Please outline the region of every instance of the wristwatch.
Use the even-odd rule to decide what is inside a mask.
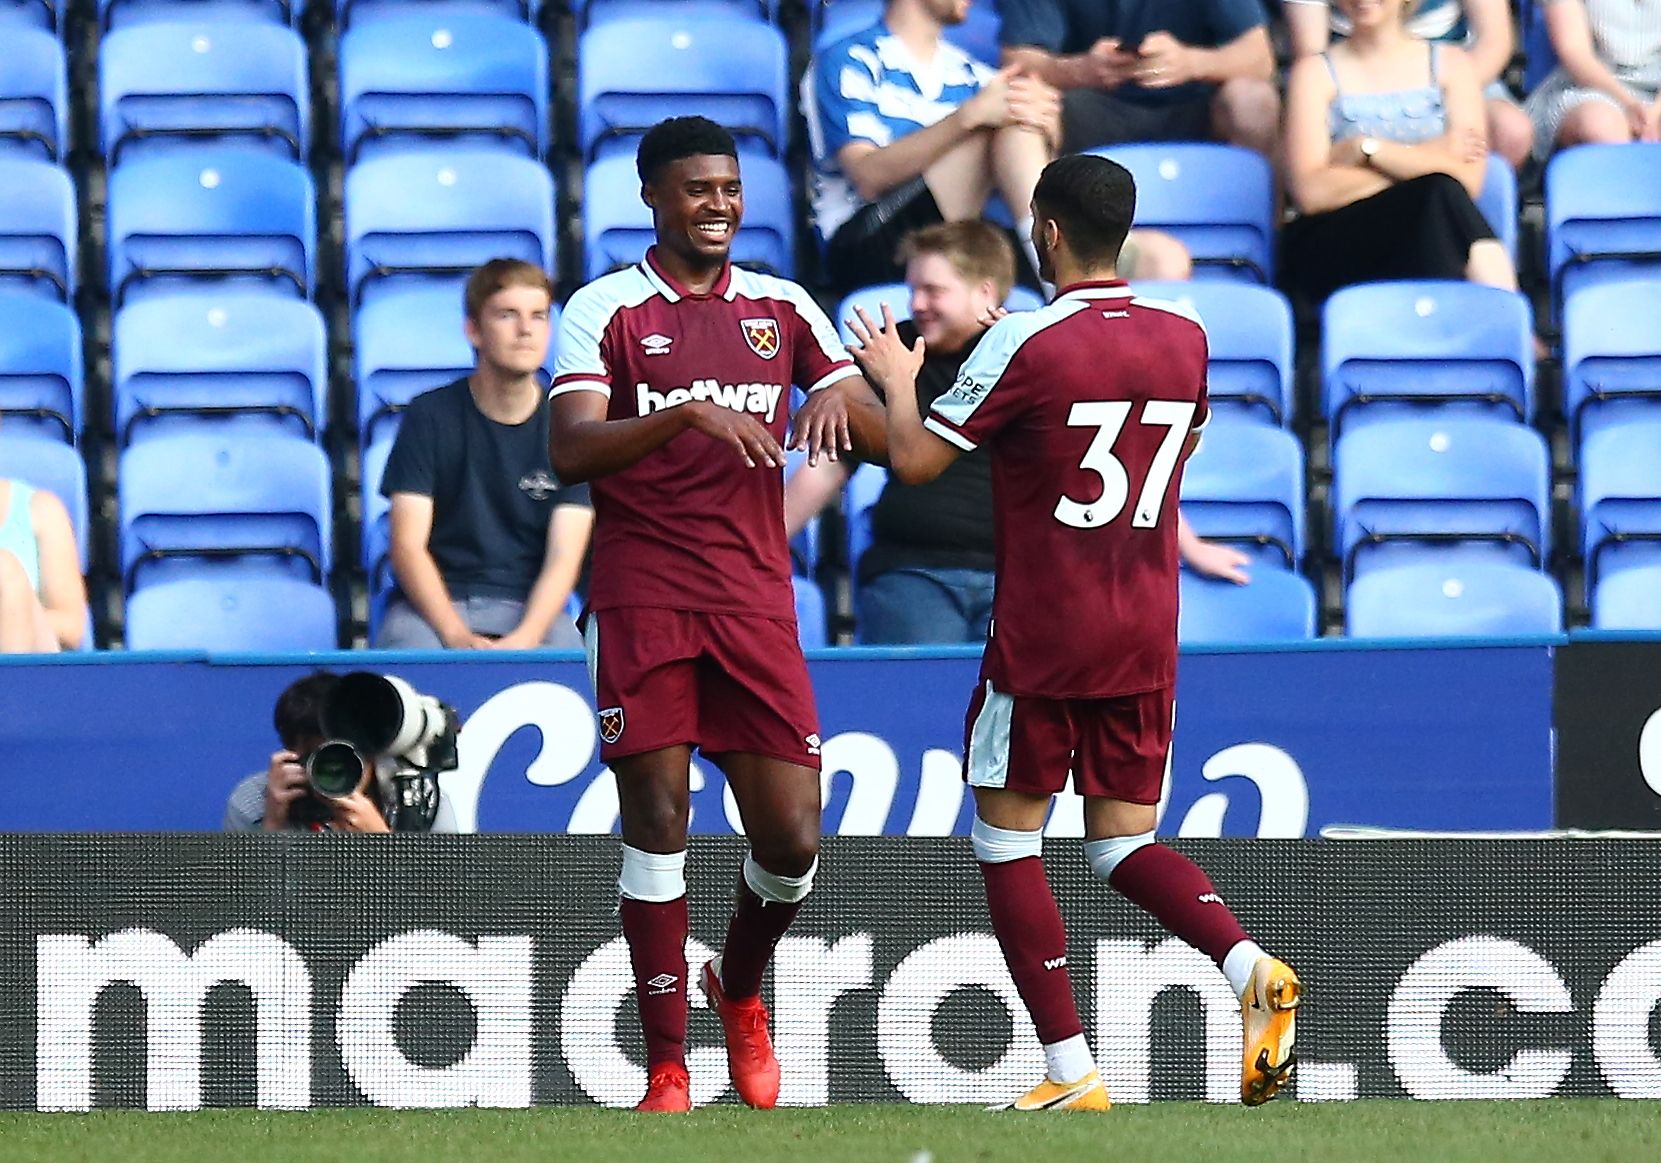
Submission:
[[[1371,136],[1363,136],[1359,143],[1359,149],[1365,165],[1372,166],[1381,147],[1382,143],[1378,138]]]

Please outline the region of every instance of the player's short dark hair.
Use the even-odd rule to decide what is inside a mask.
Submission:
[[[274,727],[283,747],[295,751],[302,742],[321,738],[324,733],[321,720],[322,705],[340,681],[340,676],[319,669],[291,683],[278,697],[273,712]]]
[[[1134,179],[1128,170],[1110,159],[1090,154],[1076,154],[1059,157],[1044,168],[1034,190],[1034,204],[1039,219],[1057,221],[1072,253],[1082,262],[1091,265],[1105,265],[1116,262],[1134,217],[1136,200]]]
[[[736,142],[730,130],[707,118],[695,115],[670,118],[656,124],[644,135],[637,149],[637,172],[643,184],[651,184],[668,164],[689,157],[707,155],[738,157]]]
[[[1000,302],[1008,296],[1015,280],[1016,261],[1014,249],[1004,231],[983,220],[968,219],[947,223],[939,223],[911,231],[901,240],[900,257],[905,263],[920,255],[936,254],[944,257],[966,282],[973,285],[989,279],[996,288]]]
[[[468,319],[479,322],[485,302],[494,295],[507,288],[520,286],[543,290],[552,301],[555,286],[547,273],[538,265],[519,259],[498,257],[485,262],[470,274],[464,290],[464,308]]]

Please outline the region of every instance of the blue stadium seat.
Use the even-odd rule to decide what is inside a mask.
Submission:
[[[1487,158],[1484,185],[1475,203],[1506,248],[1514,263],[1517,256],[1518,228],[1518,192],[1515,172],[1504,158],[1496,153],[1490,153]]]
[[[662,0],[571,0],[570,7],[576,19],[579,32],[590,25],[618,19],[660,18],[670,13],[679,19],[700,19],[708,17],[742,18],[777,23],[778,0]]]
[[[109,286],[113,305],[119,307],[129,300],[182,289],[210,281],[230,287],[256,287],[308,298],[315,283],[316,199],[312,180],[304,166],[256,149],[230,146],[199,149],[190,154],[139,156],[110,171],[107,217]]]
[[[438,283],[459,292],[468,271],[494,257],[515,257],[553,271],[557,269],[554,183],[549,169],[530,159],[490,149],[456,147],[374,157],[352,167],[346,175],[344,204],[347,287],[355,304],[394,287]]]
[[[308,0],[95,0],[101,28],[105,30],[125,28],[142,24],[176,22],[183,20],[210,23],[216,25],[262,22],[297,28]]]
[[[0,0],[0,28],[15,29],[36,29],[58,35],[69,6],[69,0]]]
[[[495,13],[455,13],[440,9],[359,23],[339,38],[341,147],[348,164],[387,147],[429,146],[439,143],[506,148],[538,159],[546,156],[549,144],[549,49],[540,32],[510,17]]]
[[[211,432],[178,433],[141,442],[123,451],[118,466],[120,568],[129,593],[150,581],[183,576],[215,577],[276,574],[323,582],[331,570],[333,537],[330,465],[320,447],[306,440],[249,437],[230,428]]]
[[[815,56],[840,40],[863,31],[882,18],[884,7],[883,0],[808,0],[812,17],[812,43]],[[971,56],[995,69],[1000,57],[999,35],[1001,20],[995,4],[973,3],[963,23],[945,27],[944,38]]]
[[[469,374],[475,366],[475,354],[463,335],[463,302],[459,291],[447,285],[392,289],[366,303],[353,317],[354,377],[357,387],[357,413],[360,445],[372,444],[383,430],[396,429],[396,416],[415,396]],[[551,383],[555,349],[551,342],[543,377]],[[556,336],[560,325],[558,305],[551,310],[551,328]]]
[[[52,163],[63,159],[68,147],[67,123],[68,103],[64,49],[54,35],[39,29],[24,27],[5,27],[6,51],[0,55],[0,155],[14,153]]]
[[[742,138],[759,141],[771,155],[782,156],[787,146],[790,110],[788,45],[780,31],[770,25],[744,18],[702,17],[688,21],[668,16],[658,19],[616,19],[595,25],[582,34],[578,47],[579,146],[583,156],[591,160],[603,153],[633,156],[636,138],[659,120],[695,111],[722,123]]]
[[[1591,590],[1591,626],[1603,630],[1643,631],[1661,630],[1661,566],[1652,565],[1624,569],[1600,579]]]
[[[586,278],[593,279],[614,269],[639,262],[654,239],[651,211],[640,199],[640,183],[633,158],[616,154],[598,159],[588,167],[585,177],[583,220]],[[742,265],[756,267],[784,277],[793,277],[795,247],[793,198],[788,173],[781,163],[767,156],[746,156],[741,164],[745,206],[743,223],[732,244],[732,260]]]
[[[1259,567],[1292,569],[1305,557],[1306,540],[1304,455],[1300,441],[1286,430],[1259,423],[1217,417],[1210,424],[1197,451],[1187,462],[1181,485],[1181,511],[1200,536],[1228,543],[1251,555]]]
[[[105,35],[98,47],[101,141],[105,162],[110,166],[150,153],[233,143],[267,150],[301,163],[309,156],[310,102],[306,44],[288,27],[263,22],[203,23],[153,23],[118,29]]]
[[[1166,231],[1181,240],[1191,252],[1196,279],[1220,278],[1271,285],[1274,275],[1273,177],[1268,161],[1256,152],[1242,147],[1209,143],[1137,143],[1096,148],[1088,152],[1111,158],[1132,172],[1136,186],[1136,226]]]
[[[1209,350],[1207,375],[1209,400],[1219,418],[1269,421],[1285,428],[1295,415],[1293,311],[1283,294],[1272,288],[1218,281],[1178,282],[1145,281],[1133,285],[1138,295],[1174,301],[1196,312],[1205,325]]]
[[[52,295],[66,303],[74,296],[78,230],[76,194],[67,171],[58,165],[29,158],[0,156],[0,188],[6,196],[0,200],[0,290],[24,290]]]
[[[847,538],[847,561],[853,588],[857,592],[860,560],[872,544],[873,535],[871,511],[879,499],[888,481],[887,469],[874,464],[863,463],[854,470],[844,490],[842,499],[844,524]]]
[[[43,297],[13,292],[0,294],[0,415],[5,416],[0,425],[6,433],[35,435],[70,444],[78,444],[84,421],[82,332],[77,314],[66,306]]]
[[[1364,426],[1345,433],[1336,443],[1332,494],[1336,544],[1348,578],[1370,569],[1444,555],[1449,546],[1460,546],[1462,559],[1497,557],[1541,568],[1550,547],[1550,473],[1548,448],[1539,433],[1519,423],[1478,418],[1451,417],[1437,420],[1402,420]]]
[[[393,583],[389,556],[390,548],[389,500],[380,493],[380,486],[396,433],[396,426],[392,425],[381,432],[365,447],[361,460],[361,564],[366,573],[369,593],[377,594],[391,587]]]
[[[337,646],[336,609],[328,590],[314,583],[285,577],[239,576],[223,578],[194,577],[154,583],[132,595],[126,603],[125,646],[130,651],[163,650],[193,650],[253,652],[302,652],[334,650]]]
[[[1579,146],[1558,152],[1546,166],[1545,189],[1547,260],[1557,311],[1576,289],[1600,282],[1629,278],[1661,279],[1661,142]]]
[[[1362,284],[1343,288],[1328,298],[1322,310],[1322,396],[1332,440],[1361,424],[1425,416],[1429,408],[1437,415],[1475,415],[1526,422],[1534,413],[1533,318],[1527,299],[1520,293],[1463,281],[1406,281]]]
[[[89,503],[85,460],[77,450],[61,441],[18,432],[0,431],[0,475],[18,479],[58,496],[68,511],[76,534],[81,562],[88,562],[89,522]]]
[[[1377,569],[1353,582],[1346,597],[1348,636],[1355,637],[1403,638],[1490,637],[1560,633],[1562,628],[1562,597],[1556,581],[1547,574],[1509,563],[1461,559]]]
[[[1637,566],[1661,565],[1661,411],[1655,419],[1633,420],[1592,433],[1583,444],[1580,455],[1579,504],[1582,523],[1582,548],[1589,587],[1604,574]]]
[[[524,23],[536,25],[540,9],[540,0],[334,0],[335,27],[342,31],[355,26],[389,18],[400,18],[414,11],[439,11],[462,14],[489,13],[504,15]]]
[[[246,292],[220,294],[208,291],[172,294],[135,303],[116,313],[113,323],[112,362],[117,438],[123,444],[230,419],[279,437],[288,434],[316,441],[327,421],[327,340],[322,316],[311,303]]]
[[[1564,308],[1563,357],[1563,394],[1572,438],[1581,443],[1596,430],[1637,419],[1661,417],[1661,330],[1655,323],[1661,316],[1661,280],[1641,280],[1636,278],[1584,287],[1569,297]]]
[[[847,323],[856,305],[861,306],[872,319],[880,322],[882,305],[886,302],[897,320],[910,319],[910,289],[906,284],[898,282],[871,286],[852,292],[843,298],[838,306],[834,320],[840,336],[845,343],[854,343],[855,338]],[[1015,286],[1003,304],[1011,312],[1032,310],[1045,305],[1042,297],[1027,287]]]
[[[818,584],[810,579],[795,574],[792,579],[799,640],[803,648],[825,647],[828,643],[828,628],[825,598]]]
[[[1253,572],[1251,582],[1245,585],[1199,576],[1185,570],[1180,574],[1179,640],[1184,645],[1254,642],[1309,639],[1315,636],[1316,600],[1312,586],[1302,575],[1286,570],[1262,569]]]
[[[1519,0],[1518,14],[1521,33],[1519,47],[1524,59],[1523,93],[1529,94],[1557,67],[1558,61],[1547,28],[1545,14],[1546,0]]]

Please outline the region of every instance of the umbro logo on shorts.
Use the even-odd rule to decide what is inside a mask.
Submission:
[[[819,756],[821,753],[821,741],[820,737],[816,732],[808,735],[804,737],[804,742],[807,752],[811,756]]]
[[[601,736],[604,742],[608,744],[616,743],[620,738],[624,730],[625,721],[623,708],[616,706],[599,710],[599,723]]]
[[[677,976],[666,973],[662,973],[647,980],[648,993],[653,996],[663,995],[673,992],[679,981]]]

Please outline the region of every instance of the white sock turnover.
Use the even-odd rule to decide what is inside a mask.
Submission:
[[[1252,973],[1257,961],[1268,955],[1259,945],[1249,939],[1235,943],[1226,955],[1221,968],[1237,997],[1243,1000],[1250,983]]]
[[[1058,1042],[1044,1045],[1048,1080],[1060,1084],[1070,1084],[1081,1080],[1097,1068],[1085,1038],[1082,1033]]]

